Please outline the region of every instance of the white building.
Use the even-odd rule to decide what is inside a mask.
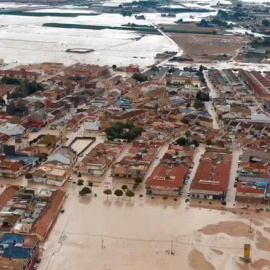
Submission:
[[[98,131],[100,128],[100,122],[97,117],[90,117],[86,119],[84,123],[84,129],[87,131]]]

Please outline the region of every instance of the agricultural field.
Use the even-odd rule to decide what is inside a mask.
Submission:
[[[232,36],[208,35],[184,34],[174,33],[170,34],[171,38],[176,42],[178,46],[182,48],[185,54],[194,59],[194,61],[205,61],[209,59],[209,61],[214,60],[219,60],[220,56],[227,56],[234,57],[235,53],[240,47],[248,42],[248,38],[244,37]]]

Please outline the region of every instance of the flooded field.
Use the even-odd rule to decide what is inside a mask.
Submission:
[[[97,198],[78,198],[78,186],[73,186],[71,190],[65,207],[66,211],[59,218],[47,242],[45,243],[43,257],[40,267],[41,270],[90,269],[102,270],[107,269],[127,270],[148,269],[182,269],[208,270],[247,269],[238,257],[243,256],[243,247],[245,243],[250,243],[252,247],[252,259],[254,267],[248,269],[269,269],[264,267],[269,266],[269,231],[262,229],[270,225],[270,219],[265,217],[261,218],[252,216],[255,222],[250,222],[250,216],[243,217],[227,212],[208,209],[201,209],[188,206],[182,198],[180,202],[175,203],[171,199],[164,203],[161,198],[154,201],[148,198],[139,199],[138,194],[130,202],[125,198],[117,200],[113,194],[107,201],[102,189],[95,186],[93,192],[97,193]]]

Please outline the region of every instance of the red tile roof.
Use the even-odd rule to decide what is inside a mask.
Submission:
[[[249,193],[260,194],[264,194],[265,190],[264,192],[264,189],[253,188],[246,185],[246,184],[239,181],[237,184],[237,192],[244,193]]]
[[[187,175],[188,169],[186,166],[177,166],[173,168],[170,168],[167,164],[163,164],[161,165],[156,167],[149,178],[147,179],[146,184],[152,186],[159,186],[177,188],[181,188],[183,185],[184,179]]]
[[[33,226],[30,231],[30,233],[34,233],[35,234],[44,240],[47,236],[49,231],[50,231],[51,227],[56,219],[61,209],[65,199],[66,194],[65,192],[61,190],[56,190],[53,195],[51,199],[48,204],[48,207],[43,210],[40,216],[37,221]]]
[[[18,186],[11,186],[7,188],[2,192],[2,194],[0,196],[0,211],[1,211],[3,207],[7,204],[7,202],[13,198],[17,192],[19,188]]]
[[[211,152],[207,152],[204,156],[198,167],[194,178],[191,185],[192,189],[208,191],[226,192],[227,190],[230,174],[231,164],[232,160],[232,156],[228,154],[215,153]]]

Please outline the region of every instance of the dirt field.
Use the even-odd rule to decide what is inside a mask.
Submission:
[[[215,35],[186,34],[178,34],[172,33],[174,34],[170,34],[171,38],[181,47],[186,55],[188,55],[194,59],[194,61],[217,60],[221,60],[217,57],[225,54],[232,57],[235,55],[236,50],[240,48],[244,44],[248,42],[248,38],[244,37],[231,36]]]

